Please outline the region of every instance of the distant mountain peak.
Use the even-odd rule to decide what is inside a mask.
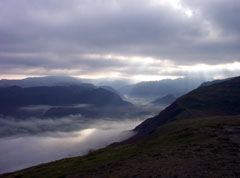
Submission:
[[[5,80],[0,80],[0,87],[7,87],[15,85],[17,86],[24,87],[28,87],[47,86],[62,86],[77,85],[81,85],[83,84],[81,80],[80,79],[68,76],[46,76],[42,77],[32,77],[23,79],[15,80],[9,80],[3,79]]]
[[[186,78],[169,79],[165,79],[157,81],[151,81],[141,82],[134,84],[128,85],[120,88],[119,91],[124,95],[130,96],[130,97],[151,98],[157,98],[157,97],[166,95],[170,93],[174,94],[175,96],[179,96],[184,94],[198,87],[202,83],[206,81],[206,79],[201,77],[197,78],[198,77],[184,77]]]
[[[233,78],[228,78],[226,79],[219,79],[211,81],[208,81],[201,84],[200,87],[207,86],[214,84],[220,83],[231,79]]]

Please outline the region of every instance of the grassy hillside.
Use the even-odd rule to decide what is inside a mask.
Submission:
[[[33,167],[13,173],[0,176],[1,178],[6,177],[38,178],[75,177],[164,177],[236,177],[240,175],[240,116],[226,116],[224,117],[213,117],[190,120],[184,120],[172,122],[161,126],[150,135],[139,143],[127,145],[109,147],[92,152],[87,155],[83,156],[65,159]]]
[[[185,119],[193,119],[203,117],[215,116],[240,115],[240,77],[237,77],[230,80],[220,83],[208,86],[198,88],[179,98],[172,104],[156,116],[147,120],[134,129],[139,133],[132,138],[127,142],[133,142],[137,140],[141,140],[144,137],[152,132],[161,125],[171,121]]]

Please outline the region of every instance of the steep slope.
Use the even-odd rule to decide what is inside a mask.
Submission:
[[[123,99],[124,99],[124,96],[119,92],[113,88],[109,86],[101,86],[99,87],[114,93],[118,95]]]
[[[215,84],[208,86],[198,88],[183,96],[178,99],[171,105],[161,112],[156,116],[147,120],[135,128],[134,130],[139,133],[131,139],[140,139],[144,136],[149,134],[155,129],[161,125],[167,122],[175,120],[184,119],[191,119],[201,117],[217,116],[231,115],[235,115],[240,114],[240,77],[239,77],[223,82]]]

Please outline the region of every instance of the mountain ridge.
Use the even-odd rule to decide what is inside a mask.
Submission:
[[[93,84],[82,82],[81,79],[75,78],[76,77],[64,76],[47,76],[43,77],[31,77],[23,79],[18,79],[12,80],[4,79],[0,80],[0,87],[6,87],[17,86],[25,88],[31,87],[50,86],[68,86],[75,85],[91,87],[95,88],[95,86]]]
[[[60,86],[48,87],[50,86],[32,87],[24,88],[16,86],[11,86],[13,87],[0,88],[0,112],[3,113],[7,112],[11,113],[15,108],[24,106],[35,105],[47,105],[54,106],[82,104],[91,104],[95,105],[99,107],[110,106],[129,106],[132,104],[121,99],[121,97],[114,93],[103,88],[94,88],[86,86]]]
[[[162,177],[170,178],[177,177],[238,177],[240,174],[240,143],[239,139],[240,135],[240,76],[230,80],[208,86],[198,88],[179,98],[172,104],[156,116],[145,121],[133,129],[138,133],[129,139],[124,141],[119,144],[115,144],[99,150],[93,151],[86,155],[72,158],[68,158],[32,167],[12,173],[0,175],[1,178],[10,178],[17,177],[28,178],[33,177],[38,178],[47,177],[51,178],[64,177],[78,178],[99,177]]]
[[[157,98],[162,97],[170,93],[176,96],[180,96],[198,87],[202,83],[206,81],[206,79],[202,78],[195,78],[185,77],[187,78],[167,79],[156,81],[147,81],[129,85],[121,87],[119,90],[122,94],[133,97],[140,97],[144,98],[151,97]]]
[[[138,141],[142,139],[153,132],[156,128],[168,122],[176,120],[183,119],[206,117],[218,115],[220,116],[229,115],[235,115],[240,114],[240,76],[235,78],[222,82],[211,85],[201,87],[194,90],[185,95],[180,97],[173,103],[164,110],[160,112],[157,116],[150,118],[146,120],[134,129],[137,133],[136,135],[129,139],[122,142],[122,144],[126,144]]]

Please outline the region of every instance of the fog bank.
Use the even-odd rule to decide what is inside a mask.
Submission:
[[[19,170],[31,166],[36,165],[47,162],[57,160],[62,158],[87,154],[90,150],[94,150],[108,145],[114,142],[117,142],[126,139],[134,134],[131,130],[142,121],[138,119],[136,120],[120,120],[116,121],[110,120],[103,120],[93,121],[90,123],[84,125],[85,129],[81,129],[72,131],[56,131],[41,132],[30,135],[31,134],[21,135],[16,134],[13,136],[8,136],[0,138],[0,158],[0,173],[2,173]],[[37,128],[36,123],[31,121],[22,121],[26,124],[20,123],[15,125],[23,124],[27,128],[26,126],[29,126],[33,128]],[[57,122],[49,121],[38,121],[39,125],[48,123],[48,124],[52,122],[56,125]],[[62,124],[63,120],[58,121]],[[32,122],[32,125],[29,123]]]

